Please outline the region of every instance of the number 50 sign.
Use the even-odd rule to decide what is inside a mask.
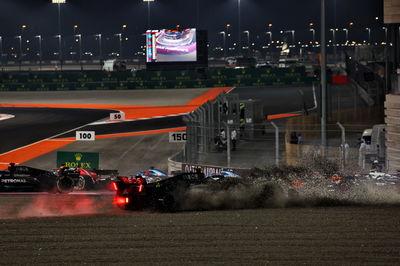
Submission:
[[[175,143],[186,142],[187,138],[187,136],[186,132],[169,132],[169,142],[171,143]]]
[[[121,112],[117,113],[110,113],[110,120],[113,121],[124,121],[125,119],[125,114],[124,112]]]

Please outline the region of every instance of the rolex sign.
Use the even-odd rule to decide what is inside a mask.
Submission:
[[[77,168],[99,168],[99,153],[81,152],[68,152],[58,151],[57,154],[57,163],[56,167],[60,167],[61,165],[65,165],[66,167]]]

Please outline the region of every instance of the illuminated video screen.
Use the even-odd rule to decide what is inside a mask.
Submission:
[[[168,62],[197,62],[197,50],[196,29],[192,28],[191,29],[175,30],[148,30],[146,33],[146,49],[147,63]]]

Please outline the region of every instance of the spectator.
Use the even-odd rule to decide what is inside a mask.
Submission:
[[[302,135],[300,134],[298,134],[297,139],[297,144],[303,144],[302,137]]]
[[[221,129],[220,134],[221,141],[224,146],[226,143],[226,133],[224,129]]]
[[[200,168],[196,168],[196,171],[195,171],[197,179],[200,180],[204,179],[205,178],[205,174],[204,174],[202,169]]]
[[[362,167],[364,170],[365,168],[365,156],[367,148],[367,145],[364,139],[361,139],[361,142],[359,150],[359,156],[358,165]]]
[[[339,149],[340,153],[343,158],[342,158],[346,164],[349,158],[349,155],[350,147],[348,143],[347,142],[343,145],[344,144],[341,144]],[[344,152],[343,150],[344,148]]]
[[[298,143],[298,139],[297,134],[296,132],[292,132],[290,138],[290,143],[292,144],[296,144]]]
[[[236,149],[237,133],[236,129],[233,129],[231,133],[232,149],[234,152]]]

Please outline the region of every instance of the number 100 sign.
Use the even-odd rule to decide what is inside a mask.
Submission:
[[[76,131],[76,140],[79,141],[94,141],[95,139],[95,131]]]
[[[187,138],[187,136],[186,132],[169,132],[169,142],[172,143],[186,142]]]

